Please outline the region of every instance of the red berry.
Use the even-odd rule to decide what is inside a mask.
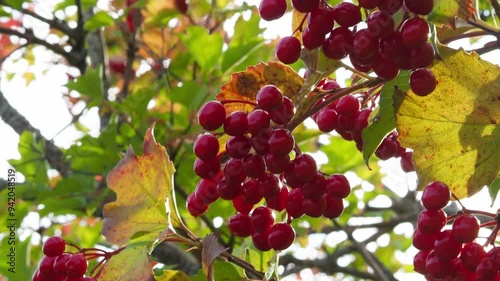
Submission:
[[[401,34],[403,43],[407,48],[413,49],[421,46],[427,41],[430,31],[429,26],[426,20],[418,17],[414,17],[409,19],[404,22],[401,28]]]
[[[57,275],[62,276],[66,276],[66,263],[69,259],[71,255],[72,254],[68,254],[64,253],[56,258],[53,267],[54,267],[54,271]]]
[[[325,34],[319,31],[315,31],[311,29],[307,26],[302,33],[302,43],[305,48],[310,50],[315,49],[323,45],[325,41]]]
[[[326,181],[326,193],[331,197],[340,199],[345,198],[350,194],[351,190],[351,188],[349,182],[345,176],[341,174],[334,174],[330,176],[329,176]]]
[[[304,183],[313,180],[316,175],[318,169],[317,166],[316,162],[312,156],[308,154],[299,154],[293,161],[293,170],[295,174],[296,179],[300,182]]]
[[[373,58],[377,51],[379,43],[379,38],[371,31],[367,29],[361,29],[354,34],[353,45],[353,49],[350,54],[353,55],[360,61],[365,58]]]
[[[52,257],[56,257],[60,255],[64,252],[65,248],[65,240],[62,238],[58,236],[52,236],[45,241],[43,245],[43,253],[47,256]]]
[[[367,9],[373,9],[379,5],[379,0],[359,0],[358,2],[360,6],[361,7]]]
[[[475,272],[477,268],[477,267],[482,260],[487,257],[487,254],[483,247],[477,243],[473,242],[469,242],[471,243],[466,243],[463,247],[460,257],[461,261],[462,261],[463,265],[471,271]]]
[[[266,128],[268,129],[263,129],[261,130],[257,133],[252,135],[250,139],[250,144],[251,142],[252,147],[258,155],[264,155],[269,151],[268,144],[268,143],[272,130],[271,128]]]
[[[326,201],[324,197],[316,198],[318,199],[306,198],[304,196],[303,205],[304,213],[309,216],[315,218],[321,217],[324,213],[326,209]]]
[[[86,259],[84,255],[79,253],[70,256],[70,257],[66,263],[66,272],[69,277],[80,277],[84,275],[87,270],[88,264]]]
[[[276,46],[276,50],[275,54],[278,59],[282,62],[286,64],[291,64],[296,62],[300,57],[301,49],[301,45],[300,41],[296,38],[292,36],[288,36],[280,39]]]
[[[220,102],[216,101],[209,101],[201,107],[198,113],[198,119],[200,124],[205,130],[210,131],[216,130],[222,126],[226,117],[226,112],[224,106]]]
[[[229,114],[224,121],[223,128],[225,133],[231,136],[238,136],[242,135],[246,133],[248,128],[247,117],[247,113],[242,111],[236,111]]]
[[[484,258],[478,265],[476,269],[476,273],[477,279],[479,281],[491,281],[495,280],[498,271],[498,267],[496,263],[490,258]]]
[[[209,133],[204,133],[206,134],[199,135],[195,141],[194,143],[193,150],[194,152],[197,157],[203,160],[207,160],[216,157],[219,151],[219,144],[218,140],[214,135]]]
[[[325,207],[324,211],[323,216],[330,219],[334,219],[339,217],[342,215],[344,208],[343,200],[342,199],[334,198],[330,197],[327,193],[323,196],[325,200]]]
[[[270,229],[269,236],[268,240],[271,247],[276,251],[283,250],[287,249],[293,242],[295,238],[295,232],[292,227],[288,224],[284,223],[277,223]]]
[[[418,68],[427,67],[431,65],[433,63],[434,59],[434,49],[431,44],[430,42],[425,42],[421,47],[415,48],[410,50],[409,57],[409,63],[410,65],[413,69]]]
[[[325,132],[330,132],[336,129],[338,125],[338,114],[335,110],[327,108],[322,108],[316,116],[315,120],[317,124],[320,131]]]
[[[267,168],[267,169],[270,173],[277,174],[283,173],[287,168],[290,162],[290,157],[287,153],[287,155],[278,155],[270,153],[269,153],[265,155],[265,161]]]
[[[452,261],[441,261],[438,257],[434,251],[431,251],[428,256],[426,262],[426,266],[427,274],[431,277],[437,279],[442,279],[446,277],[451,274],[453,269],[453,265]]]
[[[264,160],[261,156],[254,154],[247,154],[243,159],[243,170],[246,175],[251,178],[257,178],[264,174],[266,169],[266,164]]]
[[[265,111],[261,109],[255,109],[255,110],[248,114],[247,117],[248,128],[248,132],[252,134],[257,134],[262,130],[270,127],[270,118],[269,114]]]
[[[394,20],[391,14],[386,11],[382,11],[378,10],[380,11],[375,11],[371,12],[367,19],[367,28],[370,32],[373,37],[381,38],[390,35],[394,30]]]
[[[415,94],[421,96],[426,96],[434,91],[437,83],[436,79],[433,73],[430,69],[426,68],[420,68],[413,71],[410,75],[409,81],[410,87]]]
[[[232,185],[239,185],[243,183],[247,177],[243,170],[243,166],[242,161],[241,159],[236,159],[232,158],[227,161],[224,168],[224,177],[227,182]]]
[[[292,0],[291,2],[294,8],[295,9],[300,12],[303,13],[307,13],[311,12],[315,10],[319,7],[320,1],[321,0]]]
[[[249,215],[241,214],[236,214],[230,218],[228,223],[228,227],[231,232],[232,233],[236,236],[243,237],[247,237],[253,234],[254,232],[251,221],[251,217]]]
[[[242,189],[242,185],[240,184],[233,184],[229,183],[226,179],[223,179],[218,183],[217,188],[220,198],[224,199],[225,200],[232,200],[234,199],[241,193]]]
[[[250,139],[245,135],[240,135],[236,136],[231,136],[226,142],[226,152],[229,156],[233,158],[240,159],[244,157],[249,154],[250,151],[252,146],[251,145]]]
[[[372,65],[374,71],[377,75],[379,77],[385,80],[389,81],[395,78],[399,73],[399,67],[392,61],[383,56],[379,55],[375,60],[373,64]]]
[[[300,188],[296,188],[291,190],[288,195],[288,200],[286,204],[286,210],[288,214],[289,217],[297,218],[301,217],[304,213],[303,203],[304,199],[304,197]]]
[[[423,251],[426,250],[430,250],[434,248],[434,244],[437,238],[438,233],[428,234],[426,234],[422,232],[417,228],[414,233],[412,242],[414,247],[418,249]]]
[[[208,160],[204,160],[197,158],[194,163],[194,170],[199,177],[206,179],[211,179],[215,177],[219,172],[221,168],[220,158],[216,157]]]
[[[317,173],[315,177],[310,181],[303,184],[301,188],[304,196],[304,198],[317,199],[318,199],[324,195],[326,190],[327,182],[325,178],[322,173]]]
[[[476,217],[472,215],[468,214],[463,214],[455,219],[452,227],[451,234],[453,238],[457,241],[461,243],[466,243],[474,241],[478,236],[480,226],[478,221]]]
[[[188,5],[187,0],[175,0],[174,2],[176,9],[181,13],[185,15],[188,9]]]
[[[287,188],[283,186],[277,196],[265,198],[266,203],[268,207],[272,209],[277,211],[281,211],[285,209],[288,199],[289,193]]]
[[[424,207],[429,210],[438,210],[444,208],[448,204],[451,194],[451,193],[447,185],[441,182],[432,182],[427,185],[424,190],[422,196],[422,202]]]
[[[266,198],[270,198],[275,196],[279,193],[280,187],[280,180],[273,174],[269,173],[265,173],[263,176],[259,177],[257,181],[258,183],[258,187],[259,193],[262,197]]]
[[[311,12],[308,17],[307,28],[309,28],[313,33],[326,35],[333,29],[334,25],[334,16],[333,9],[327,6],[323,7],[320,7]]]
[[[244,201],[248,204],[252,204],[252,205],[256,204],[261,201],[263,197],[259,192],[259,185],[257,179],[250,179],[243,184],[241,194]]]
[[[368,119],[373,110],[370,109],[364,109],[360,111],[356,118],[355,123],[355,130],[361,131],[362,130],[368,126]]]
[[[423,275],[427,275],[426,262],[428,256],[431,251],[432,250],[428,250],[424,251],[419,251],[415,256],[413,261],[414,269],[417,272]]]
[[[353,116],[357,114],[360,108],[360,103],[358,99],[353,95],[346,95],[339,100],[335,108],[338,114],[348,116]]]
[[[390,13],[391,14],[395,14],[401,7],[403,3],[403,0],[380,0],[378,6],[379,10],[386,11]]]
[[[283,101],[283,95],[282,93],[276,86],[272,85],[266,85],[261,88],[258,92],[256,96],[257,103],[260,108],[266,111],[270,112],[274,109],[278,108],[282,105]]]
[[[40,262],[39,267],[40,274],[44,276],[43,277],[48,278],[52,278],[56,276],[58,276],[57,275],[54,269],[54,263],[56,259],[56,257],[44,256]]]
[[[410,12],[421,15],[428,15],[432,10],[434,6],[434,1],[432,0],[404,0],[404,3]]]
[[[451,234],[451,230],[445,230],[439,233],[434,244],[434,251],[438,258],[443,261],[448,260],[450,261],[456,258],[462,249],[462,244],[454,239]]]
[[[217,188],[217,182],[213,180],[205,179],[201,179],[198,183],[195,190],[196,196],[201,202],[207,205],[208,205],[216,201],[219,197],[218,191]]]
[[[269,229],[268,231],[260,232],[255,232],[252,236],[252,241],[254,245],[258,250],[263,251],[268,251],[273,248],[271,246],[269,243]]]
[[[271,209],[268,209],[270,208],[264,206],[260,206],[253,210],[252,214],[251,215],[251,221],[253,228],[256,232],[263,232],[269,230],[274,223],[274,219],[272,215]]]
[[[269,147],[269,151],[273,154],[280,156],[288,155],[293,149],[295,145],[294,137],[288,129],[279,128],[272,131],[268,143]]]
[[[270,21],[275,20],[280,18],[285,14],[287,7],[287,1],[285,0],[261,0],[259,7],[259,13],[263,20]]]
[[[281,125],[285,125],[289,123],[293,117],[295,108],[293,103],[291,99],[285,96],[283,98],[283,102],[281,106],[277,108],[272,110],[270,113],[272,121],[277,124]]]
[[[344,2],[337,4],[334,8],[334,17],[336,22],[341,26],[350,27],[355,25],[361,21],[361,13],[360,8],[352,3],[348,2]]]
[[[329,58],[338,60],[343,58],[347,56],[351,51],[353,47],[354,36],[352,32],[346,27],[341,26],[332,30],[329,37],[324,41],[322,48],[324,54]]]
[[[249,213],[253,208],[253,204],[249,204],[245,202],[241,194],[232,200],[233,206],[237,212],[248,215]]]
[[[209,205],[202,202],[197,198],[195,193],[194,192],[189,195],[188,196],[186,200],[186,206],[188,211],[193,217],[197,217],[203,215],[208,210],[209,206]]]
[[[413,156],[413,152],[409,151],[407,152],[406,152],[402,155],[401,156],[400,162],[402,170],[407,173],[415,171],[412,160]]]
[[[417,219],[417,226],[419,230],[423,233],[428,234],[438,233],[442,229],[446,223],[446,215],[443,210],[439,209],[440,210],[423,210],[419,215]]]

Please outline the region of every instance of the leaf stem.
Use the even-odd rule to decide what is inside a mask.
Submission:
[[[228,261],[233,263],[244,269],[250,273],[254,275],[260,280],[264,278],[265,277],[264,273],[259,271],[254,268],[254,266],[246,261],[239,258],[228,252],[224,252],[220,255],[228,259]]]

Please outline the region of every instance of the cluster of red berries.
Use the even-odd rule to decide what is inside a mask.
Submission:
[[[318,126],[319,130],[327,133],[335,131],[346,140],[351,141],[355,141],[357,149],[362,152],[363,147],[362,130],[368,126],[368,119],[373,110],[368,107],[362,107],[359,99],[363,100],[367,95],[363,94],[349,94],[326,106],[312,116],[312,118]],[[381,160],[387,160],[393,157],[401,157],[401,167],[406,172],[410,172],[414,171],[412,160],[413,152],[407,150],[401,146],[397,138],[397,132],[393,131],[384,138],[375,153]],[[339,84],[334,79],[318,84],[322,91],[328,91],[340,88]],[[317,105],[324,102],[324,98],[317,103]]]
[[[478,236],[480,225],[477,218],[473,214],[463,211],[454,216],[448,218],[442,209],[448,204],[451,194],[447,185],[440,182],[431,182],[424,190],[422,197],[422,202],[425,209],[420,214],[417,220],[417,227],[413,236],[413,244],[419,251],[414,258],[414,265],[415,271],[425,276],[427,280],[467,280],[489,281],[500,280],[500,248],[494,247],[487,252],[484,247],[474,241]],[[445,225],[453,219],[451,229],[444,229]]]
[[[286,126],[293,117],[295,108],[292,101],[287,97],[274,85],[266,85],[257,92],[253,112],[235,111],[226,116],[226,110],[223,104],[227,102],[244,102],[242,101],[209,101],[199,111],[199,122],[206,131],[213,131],[223,127],[223,133],[204,133],[197,138],[194,144],[194,152],[197,157],[194,164],[194,170],[201,179],[193,192],[187,197],[187,208],[191,215],[199,216],[205,213],[211,204],[218,199],[231,200],[238,213],[229,220],[229,229],[234,235],[244,237],[252,235],[254,243],[261,250],[273,249],[278,250],[286,249],[293,242],[294,234],[293,229],[286,223],[273,224],[271,209],[278,211],[286,210],[288,217],[288,223],[293,219],[306,215],[313,217],[337,218],[342,214],[344,206],[342,200],[350,194],[350,184],[342,174],[335,174],[327,177],[319,171],[315,160],[312,156],[302,153],[296,146],[294,137]],[[220,153],[220,144],[215,134],[225,134],[229,136],[225,144],[224,152]],[[263,201],[267,207],[253,207]]]
[[[52,236],[45,241],[42,249],[45,256],[41,260],[38,268],[35,272],[32,279],[34,281],[98,281],[94,277],[84,276],[88,267],[87,259],[83,253],[70,253],[64,252],[67,244],[63,238],[56,236]]]
[[[299,59],[302,46],[309,50],[321,48],[325,56],[332,59],[339,60],[348,56],[355,69],[366,73],[372,71],[379,77],[386,80],[393,80],[399,73],[400,69],[407,70],[412,70],[409,81],[411,88],[415,94],[423,96],[427,95],[435,89],[437,83],[434,75],[427,67],[431,65],[434,59],[434,50],[428,39],[430,30],[427,21],[419,16],[426,16],[432,11],[434,0],[361,0],[358,5],[348,2],[342,2],[332,7],[323,0],[290,0],[294,9],[302,13],[306,13],[301,25],[295,31],[302,31],[301,41],[293,35],[282,38],[278,43],[276,49],[276,55],[279,60],[287,64],[293,63]],[[281,18],[287,10],[287,0],[261,0],[259,11],[262,18],[269,21]],[[362,20],[361,8],[367,10],[366,28],[360,28],[359,24]],[[396,25],[393,15],[401,9],[404,13],[403,20]]]

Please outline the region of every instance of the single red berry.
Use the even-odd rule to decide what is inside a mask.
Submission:
[[[274,109],[278,108],[282,105],[283,101],[283,95],[282,93],[276,86],[272,85],[266,85],[261,88],[258,92],[256,96],[257,103],[260,108],[266,111],[270,112]]]
[[[270,111],[270,115],[273,122],[279,125],[285,125],[289,123],[293,117],[294,115],[295,108],[293,103],[291,99],[285,96],[284,95],[282,105],[279,107]]]
[[[355,130],[361,131],[362,130],[368,126],[368,119],[373,110],[370,109],[364,109],[360,111],[355,121]]]
[[[427,250],[431,250],[434,248],[434,244],[437,238],[438,233],[427,234],[422,232],[422,231],[417,228],[414,233],[412,242],[414,247],[418,249],[423,251]]]
[[[277,44],[275,54],[279,61],[285,64],[291,64],[296,62],[300,58],[301,48],[301,44],[299,40],[295,37],[291,36],[287,36],[280,39]]]
[[[426,262],[426,261],[431,250],[428,250],[424,251],[419,251],[414,257],[413,263],[415,271],[423,275],[427,275]]]
[[[257,134],[262,130],[268,128],[269,128],[271,119],[268,113],[265,111],[261,109],[255,109],[255,110],[248,114],[247,116],[248,132],[252,134]]]
[[[269,140],[268,144],[270,153],[280,156],[288,155],[293,149],[295,145],[295,141],[293,136],[289,130],[283,128],[279,128],[272,131]]]
[[[379,43],[379,38],[377,34],[368,29],[362,29],[357,31],[354,35],[353,44],[353,48],[350,54],[361,60],[365,58],[374,58],[377,52]]]
[[[222,126],[226,117],[226,112],[224,106],[220,102],[216,101],[209,101],[203,105],[200,109],[198,113],[198,120],[200,124],[205,130],[210,131],[216,130]]]
[[[232,158],[227,161],[225,165],[223,173],[224,173],[224,177],[227,182],[232,185],[237,185],[241,184],[245,181],[247,177],[245,173],[244,173],[242,161],[243,160],[239,159]]]
[[[432,182],[427,185],[424,190],[422,196],[422,202],[424,207],[429,210],[436,210],[444,208],[448,203],[451,196],[451,193],[448,186],[441,182]]]
[[[329,36],[324,42],[322,48],[324,54],[329,58],[338,60],[343,58],[347,56],[351,51],[353,47],[354,36],[351,30],[346,27],[341,26],[332,30]]]
[[[274,219],[270,208],[264,206],[260,206],[253,210],[253,211],[251,215],[251,221],[253,228],[256,232],[263,232],[269,230],[274,223]]]
[[[256,232],[253,234],[252,235],[252,241],[254,245],[258,250],[263,251],[268,251],[273,248],[271,246],[269,243],[269,230],[266,231],[262,232]]]
[[[62,238],[58,236],[52,236],[45,241],[42,248],[43,252],[46,256],[52,257],[56,257],[60,255],[64,252],[65,248],[65,240]]]
[[[404,0],[404,3],[410,12],[421,15],[428,15],[432,10],[434,6],[434,0]]]
[[[243,170],[246,175],[251,178],[257,178],[261,176],[265,173],[266,169],[266,163],[263,158],[264,157],[254,154],[247,154],[243,159]]]
[[[372,9],[376,8],[379,4],[379,0],[359,0],[358,2],[360,6],[361,7],[367,9]]]
[[[252,227],[251,218],[249,215],[241,214],[236,214],[230,218],[228,223],[228,227],[231,232],[232,233],[236,236],[243,237],[247,237],[253,234],[254,232],[253,228]]]
[[[327,181],[323,175],[322,173],[317,173],[315,177],[310,181],[303,184],[301,188],[304,196],[304,198],[317,199],[318,199],[324,195],[326,190]]]
[[[209,133],[205,133],[198,136],[194,143],[193,148],[195,155],[199,158],[203,160],[207,160],[216,157],[219,151],[219,144],[218,140],[213,134]]]
[[[217,188],[217,182],[213,180],[209,179],[201,179],[198,183],[195,190],[196,196],[201,202],[207,205],[208,205],[216,201],[219,197],[218,191]]]
[[[237,136],[231,136],[226,142],[226,153],[232,158],[240,159],[244,157],[249,154],[252,146],[249,138],[245,135],[239,135]]]
[[[292,0],[291,2],[294,8],[295,9],[300,12],[303,13],[307,13],[311,12],[315,10],[319,7],[320,1],[321,0]]]
[[[244,201],[248,204],[252,204],[252,205],[256,204],[261,201],[263,197],[259,192],[259,184],[257,180],[258,179],[250,179],[243,184],[241,194]]]
[[[283,186],[277,196],[265,198],[266,203],[268,207],[272,209],[277,211],[281,211],[285,209],[288,200],[289,192],[287,188]]]
[[[342,199],[334,198],[331,197],[327,194],[323,195],[323,196],[325,200],[325,207],[324,211],[323,216],[330,219],[334,219],[339,217],[342,215],[344,208],[343,200]]]
[[[470,242],[465,244],[460,255],[460,258],[464,266],[470,270],[471,271],[475,272],[477,268],[477,267],[482,260],[487,257],[487,254],[483,246],[479,244],[474,242]]]
[[[248,215],[253,208],[253,204],[247,204],[244,200],[241,194],[232,200],[233,206],[237,212],[241,213],[242,214]]]
[[[261,0],[259,7],[259,13],[262,19],[269,21],[275,20],[280,18],[285,14],[287,7],[287,1],[285,0]]]
[[[72,277],[80,277],[84,275],[87,270],[88,264],[86,259],[84,255],[79,253],[78,253],[70,256],[70,257],[66,263],[66,270],[67,276]]]
[[[232,200],[238,196],[242,191],[242,189],[243,189],[241,184],[232,184],[225,179],[223,179],[218,183],[217,188],[220,198],[224,199],[225,200]]]
[[[317,48],[323,45],[325,41],[325,34],[320,31],[315,31],[306,26],[302,33],[302,43],[305,48],[309,50],[312,50]]]
[[[334,174],[330,176],[329,176],[326,181],[326,192],[330,197],[334,198],[338,198],[340,199],[345,198],[350,194],[351,190],[351,188],[349,182],[345,176],[341,174]]]
[[[437,83],[436,79],[433,73],[430,69],[426,68],[420,68],[413,71],[410,75],[409,81],[410,87],[415,94],[419,96],[426,96],[433,92],[436,87]]]
[[[335,21],[341,26],[350,27],[355,25],[361,21],[361,13],[360,8],[352,3],[348,2],[342,2],[338,4],[333,8]]]
[[[338,114],[348,116],[352,116],[357,115],[360,109],[360,103],[358,99],[353,95],[346,95],[339,100],[335,108]]]
[[[54,267],[54,271],[57,275],[62,276],[66,276],[66,263],[69,259],[72,254],[67,254],[65,253],[59,256],[55,259],[53,267]]]
[[[450,261],[454,259],[458,256],[462,249],[462,244],[453,238],[451,234],[451,230],[444,230],[438,234],[436,240],[434,244],[434,251],[438,258],[443,261],[448,260]]]
[[[323,132],[330,132],[336,129],[338,125],[338,114],[335,110],[327,108],[322,108],[316,116],[315,120],[318,126],[318,129]]]
[[[423,233],[427,234],[431,234],[439,232],[443,228],[446,223],[446,215],[443,210],[439,209],[440,210],[423,210],[419,215],[417,219],[417,226],[419,230]]]
[[[54,265],[56,258],[57,257],[44,256],[40,262],[39,267],[40,274],[44,276],[42,277],[49,278],[53,278],[57,276],[57,275],[54,269]]]
[[[242,135],[246,133],[248,129],[247,117],[247,113],[242,111],[236,111],[229,114],[224,121],[223,128],[225,133],[231,136],[238,136]]]
[[[411,151],[407,151],[409,152],[405,152],[402,156],[401,154],[400,164],[403,171],[407,173],[415,171],[415,169],[412,160],[413,156],[413,152]]]
[[[411,49],[417,48],[423,45],[427,40],[429,36],[430,29],[428,24],[426,20],[418,17],[414,17],[406,20],[403,24],[401,28],[401,33],[403,44],[407,47]]]
[[[334,18],[333,9],[328,6],[322,6],[309,13],[307,20],[307,26],[313,33],[326,35],[333,29],[334,25]]]
[[[197,158],[194,163],[194,170],[197,175],[202,178],[207,179],[211,179],[217,176],[221,168],[220,158],[216,157],[208,160],[204,160]]]
[[[277,174],[283,173],[287,168],[290,162],[290,157],[288,154],[284,155],[278,155],[271,153],[269,153],[265,155],[265,161],[267,169],[270,173]]]
[[[202,215],[208,211],[209,205],[202,202],[197,198],[195,193],[194,192],[189,195],[188,196],[186,200],[186,207],[188,211],[193,217],[197,217]]]
[[[288,214],[289,217],[298,218],[304,215],[304,210],[303,205],[304,197],[300,188],[296,188],[291,190],[288,195],[288,200],[286,203],[286,210]]]
[[[324,197],[321,197],[317,199],[305,198],[304,196],[303,205],[304,213],[309,216],[315,218],[321,217],[324,213],[326,208],[326,201]]]
[[[498,271],[498,267],[496,263],[490,258],[484,258],[478,265],[476,269],[476,273],[477,279],[479,281],[491,281],[495,280]]]
[[[403,0],[379,0],[379,2],[378,6],[379,10],[389,12],[390,14],[394,14],[398,11],[399,11],[403,3]]]
[[[428,276],[439,280],[451,275],[453,269],[453,265],[452,261],[449,260],[445,261],[440,260],[434,251],[431,251],[428,256],[426,262],[426,268]]]
[[[269,150],[268,143],[272,130],[271,128],[261,129],[258,133],[252,135],[250,139],[250,144],[251,142],[252,147],[258,155],[265,155]]]
[[[268,241],[272,248],[277,251],[287,249],[293,242],[295,238],[295,232],[293,228],[289,224],[283,223],[277,223],[270,229]]]
[[[409,63],[413,70],[414,69],[419,68],[426,67],[430,66],[433,63],[435,54],[434,49],[431,43],[429,42],[425,42],[421,47],[415,48],[410,50],[409,57]]]
[[[391,14],[386,11],[382,11],[378,10],[380,11],[375,11],[371,12],[367,19],[367,29],[371,32],[372,36],[379,38],[386,37],[394,31],[394,20]]]
[[[318,169],[317,166],[316,162],[312,156],[308,154],[299,154],[293,161],[293,170],[295,174],[296,179],[300,182],[303,183],[310,181],[315,177]]]
[[[269,173],[265,173],[265,174],[258,178],[257,183],[258,181],[259,193],[260,195],[265,198],[270,198],[275,196],[279,193],[280,187],[280,180],[273,174]]]
[[[375,60],[373,64],[372,65],[374,71],[377,75],[379,77],[385,80],[389,81],[395,78],[399,73],[399,67],[391,60],[383,56],[379,55]]]
[[[468,214],[463,214],[455,219],[452,226],[451,234],[453,238],[457,241],[462,243],[466,243],[474,241],[478,236],[479,231],[480,227],[479,223],[477,219],[474,215]]]

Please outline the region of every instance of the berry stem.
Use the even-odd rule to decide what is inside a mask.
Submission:
[[[363,72],[359,71],[352,67],[346,64],[341,61],[339,61],[342,67],[358,75],[359,76],[364,78],[368,80],[373,80],[377,78],[370,76],[367,74]]]
[[[311,107],[302,114],[298,116],[294,119],[287,125],[287,130],[292,131],[300,124],[309,117],[318,112],[329,104],[355,91],[365,88],[370,88],[378,85],[383,82],[381,78],[376,78],[371,80],[365,81],[356,85],[349,87],[341,89],[335,89],[327,93],[330,94],[331,92],[331,96],[329,97],[323,102],[316,106]]]
[[[233,263],[244,269],[248,272],[256,276],[257,279],[263,279],[265,275],[261,272],[255,269],[253,265],[235,256],[228,252],[224,252],[220,255],[228,259],[228,261]]]
[[[292,33],[292,35],[299,31],[301,32],[303,29],[303,25],[308,15],[308,13],[304,14],[304,15],[299,25]]]
[[[477,215],[481,215],[493,218],[497,217],[496,216],[496,214],[493,214],[488,212],[477,210],[472,210],[464,208],[463,211],[465,213]]]

